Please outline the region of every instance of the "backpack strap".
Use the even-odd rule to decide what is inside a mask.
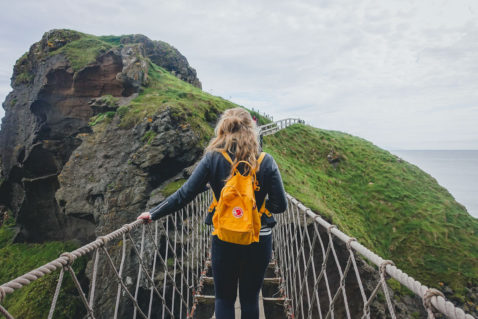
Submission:
[[[231,158],[227,152],[228,151],[221,151],[221,153],[228,162],[232,165],[233,165],[233,162]],[[258,166],[260,166],[262,162],[265,157],[266,153],[262,151],[257,161],[258,162]]]
[[[265,214],[269,217],[271,217],[272,216],[270,212],[267,210],[265,206],[266,202],[266,198],[265,197],[262,206],[259,211],[260,215]],[[259,169],[262,162],[265,157],[266,153],[262,151],[258,159],[258,165]]]
[[[221,153],[230,164],[233,165],[233,162],[231,158],[227,152],[228,151],[222,151]]]
[[[210,192],[212,192],[213,200],[210,205],[208,209],[208,212],[211,213],[213,212],[217,205],[217,201],[216,199],[213,191]]]
[[[262,162],[265,157],[266,153],[265,152],[261,152],[261,153],[257,161],[258,162],[258,166],[259,168]]]
[[[213,191],[213,200],[209,207],[208,212],[211,213],[216,208],[217,204],[217,200],[215,196]],[[268,216],[271,216],[271,214],[265,207],[265,200],[264,198],[264,202],[259,212],[262,214],[264,213]],[[222,151],[221,153],[228,162],[233,166],[233,162],[229,155],[226,151]],[[259,168],[266,154],[265,152],[261,152],[261,153],[257,161],[258,162],[258,166]]]
[[[266,208],[265,206],[266,202],[266,198],[264,198],[264,201],[259,212],[260,215],[264,214],[269,217],[273,216],[272,215]]]

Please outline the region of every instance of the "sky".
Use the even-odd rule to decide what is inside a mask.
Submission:
[[[13,1],[0,0],[0,101],[11,91],[10,79],[15,61],[35,42],[40,40],[44,32],[56,28],[66,28],[97,35],[143,34],[154,40],[162,40],[176,47],[196,70],[204,91],[229,99],[246,107],[258,109],[277,118],[299,117],[315,127],[346,132],[366,139],[381,147],[391,150],[410,149],[478,149],[478,0],[435,1],[431,0],[409,1],[374,0],[214,1],[170,1],[154,0],[118,1],[19,0]],[[0,108],[0,118],[5,112]]]

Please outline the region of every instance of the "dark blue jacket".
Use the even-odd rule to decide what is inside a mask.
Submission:
[[[206,184],[209,183],[217,200],[226,181],[230,173],[231,165],[220,152],[208,152],[202,159],[189,178],[182,187],[157,206],[150,210],[151,218],[155,220],[174,212],[180,209],[190,202],[195,196],[206,188]],[[263,202],[266,198],[266,207],[272,214],[285,212],[287,205],[287,200],[278,166],[271,155],[266,154],[256,175],[259,183],[260,190],[255,192],[257,207],[262,207]],[[263,225],[266,224],[272,227],[276,224],[273,217],[267,218],[264,213],[262,221]],[[209,219],[213,216],[208,216]]]

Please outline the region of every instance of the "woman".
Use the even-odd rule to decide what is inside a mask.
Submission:
[[[212,139],[205,151],[204,156],[186,183],[176,192],[149,212],[142,213],[138,218],[148,222],[160,218],[176,211],[192,200],[209,183],[218,200],[225,182],[231,174],[231,165],[221,152],[227,151],[234,164],[240,161],[248,161],[256,170],[256,175],[260,189],[255,192],[257,207],[262,207],[264,200],[266,209],[272,213],[280,213],[286,210],[287,202],[279,170],[272,156],[267,154],[258,168],[259,146],[256,125],[247,111],[241,108],[227,109],[221,117],[215,129],[216,136]],[[240,245],[224,242],[213,235],[211,255],[213,276],[215,287],[215,314],[217,319],[227,319],[234,318],[234,305],[236,298],[238,282],[241,308],[241,319],[259,318],[258,299],[264,276],[272,251],[272,228],[275,224],[274,218],[263,214],[261,218],[261,227],[259,241],[248,245]],[[207,222],[212,219],[213,212],[208,215]]]

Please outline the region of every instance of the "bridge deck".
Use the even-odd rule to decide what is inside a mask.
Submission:
[[[260,293],[259,308],[259,319],[265,319],[265,316],[263,302],[262,292]],[[241,312],[240,307],[239,296],[236,300],[235,307],[235,318],[237,319],[241,318]],[[215,313],[211,319],[216,319],[215,315]]]

